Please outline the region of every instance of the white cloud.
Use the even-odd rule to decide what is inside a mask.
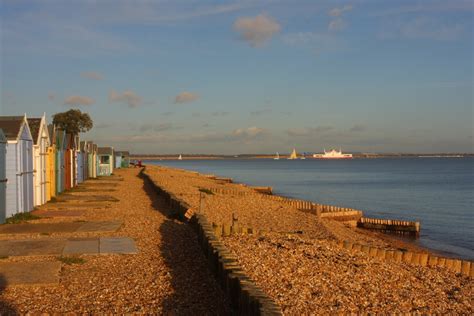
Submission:
[[[339,18],[338,18],[331,21],[330,22],[328,26],[328,30],[331,31],[339,31],[344,30],[347,25],[346,23],[343,19]]]
[[[142,102],[142,98],[135,93],[135,92],[131,90],[127,90],[122,93],[119,93],[113,90],[111,90],[109,94],[109,102],[116,102],[127,103],[130,108],[134,108],[139,106]]]
[[[87,71],[89,72],[82,72],[80,75],[81,77],[93,80],[102,80],[103,78],[103,77],[100,73],[92,71]]]
[[[337,17],[341,16],[344,12],[351,11],[353,7],[351,6],[353,5],[346,5],[340,8],[337,8],[337,7],[330,10],[329,9],[328,15],[333,17]]]
[[[237,19],[234,24],[234,30],[240,34],[241,38],[249,43],[253,47],[258,47],[262,46],[271,39],[272,36],[280,31],[281,27],[279,23],[272,18],[262,14],[255,17],[242,17]]]
[[[299,128],[289,129],[287,130],[287,134],[292,137],[303,137],[312,136],[310,137],[316,136],[320,136],[320,135],[328,132],[334,130],[334,127],[330,126],[317,126],[319,127],[303,128]]]
[[[248,128],[241,128],[237,129],[232,132],[232,136],[242,139],[253,139],[263,134],[264,133],[264,129],[256,127],[250,127]]]
[[[196,101],[199,97],[199,95],[195,93],[186,91],[183,91],[175,97],[174,103],[186,103]]]
[[[81,105],[91,105],[95,103],[95,100],[89,97],[85,96],[81,96],[73,95],[74,96],[70,96],[65,99],[63,104],[66,105],[76,106]]]

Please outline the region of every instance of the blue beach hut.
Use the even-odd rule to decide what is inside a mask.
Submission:
[[[5,216],[7,218],[19,213],[28,212],[33,209],[33,191],[34,187],[33,180],[33,141],[26,117],[26,116],[8,116],[0,117],[0,127],[3,131],[7,140],[6,149],[6,177],[7,181],[6,190],[6,209]]]
[[[7,141],[2,129],[0,129],[0,224],[4,223],[6,218],[6,181],[7,183],[6,174],[6,149]]]

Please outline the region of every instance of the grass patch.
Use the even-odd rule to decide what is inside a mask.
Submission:
[[[58,201],[56,197],[51,197],[51,199],[47,202],[50,203],[57,203]]]
[[[199,188],[199,191],[205,193],[209,195],[214,195],[214,193],[208,189],[203,188]]]
[[[47,232],[41,232],[40,235],[43,236],[48,236],[51,234]]]
[[[75,256],[59,256],[61,257],[57,257],[57,260],[63,263],[68,265],[77,264],[83,264],[87,261],[85,259]]]
[[[8,256],[0,256],[0,260],[8,259],[10,257]]]
[[[6,218],[6,223],[9,224],[16,224],[26,222],[32,220],[40,219],[40,217],[32,214],[29,212],[25,213],[19,213],[7,219]]]

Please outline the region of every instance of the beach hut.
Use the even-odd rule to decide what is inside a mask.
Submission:
[[[76,138],[77,149],[76,147],[76,185],[83,182],[84,180],[84,150],[78,136]]]
[[[91,141],[87,141],[86,144],[88,155],[88,178],[96,178],[97,176],[97,145],[96,145]]]
[[[128,151],[116,151],[115,154],[115,168],[128,168],[129,166],[130,160],[129,156],[130,156]]]
[[[56,175],[55,171],[56,153],[56,148],[54,131],[54,127],[51,123],[48,126],[48,132],[50,140],[50,144],[47,150],[47,169],[46,182],[47,184],[46,189],[46,193],[47,201],[51,200],[51,198],[56,196]]]
[[[33,208],[33,175],[34,171],[33,166],[33,141],[26,117],[26,116],[8,116],[0,117],[0,127],[3,131],[7,140],[6,153],[6,176],[7,180],[6,193],[6,211],[5,213],[7,218],[16,214],[24,212],[30,212]]]
[[[64,191],[65,179],[64,155],[65,149],[66,135],[65,131],[55,128],[55,144],[56,150],[55,165],[56,187],[56,195],[58,195]]]
[[[40,118],[28,118],[27,120],[33,140],[33,160],[34,172],[33,176],[34,180],[34,206],[45,204],[47,200],[46,187],[50,184],[46,182],[47,174],[47,149],[49,146],[49,136],[45,114]]]
[[[65,181],[64,190],[68,190],[72,188],[76,185],[76,145],[77,140],[75,135],[70,134],[66,134],[65,141],[64,163],[65,175]]]
[[[114,165],[114,151],[112,147],[99,147],[98,149],[99,165],[99,170],[98,175],[101,176],[109,176],[113,173]]]
[[[120,151],[115,151],[114,158],[114,168],[116,169],[121,168],[122,156]]]
[[[6,217],[6,185],[7,181],[6,176],[6,147],[7,141],[2,129],[0,129],[0,224],[4,224]]]
[[[80,142],[79,150],[82,156],[82,169],[80,177],[81,177],[82,182],[88,179],[88,175],[89,167],[88,168],[89,162],[89,154],[88,149],[87,142],[83,141]]]
[[[122,156],[121,167],[124,168],[129,168],[130,162],[130,155],[128,151],[122,151]]]

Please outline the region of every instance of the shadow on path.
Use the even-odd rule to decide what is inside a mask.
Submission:
[[[154,209],[168,217],[161,225],[159,229],[161,236],[162,243],[159,247],[165,262],[171,273],[171,282],[174,292],[166,298],[163,304],[163,312],[167,314],[192,315],[204,315],[208,314],[217,315],[226,315],[231,314],[228,302],[223,291],[220,288],[207,266],[207,262],[200,248],[197,240],[197,236],[190,226],[173,218],[174,212],[170,209],[168,205],[153,189],[147,179],[140,175],[139,176],[143,181],[143,189],[147,194],[151,201]]]
[[[0,273],[0,315],[18,315],[18,313],[15,308],[10,305],[10,303],[6,302],[2,297],[2,293],[6,287],[7,285],[7,281],[4,276]]]

